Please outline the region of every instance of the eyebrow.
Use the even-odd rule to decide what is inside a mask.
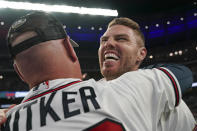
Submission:
[[[117,37],[123,37],[121,36],[126,37],[124,36],[128,37],[130,37],[126,34],[118,34],[114,36]]]
[[[107,36],[102,36],[101,35],[100,40],[107,38],[109,37]]]
[[[118,37],[124,36],[125,38],[125,36],[128,37],[130,37],[126,34],[117,34],[113,36]],[[101,36],[100,40],[101,39],[110,37],[108,36]]]

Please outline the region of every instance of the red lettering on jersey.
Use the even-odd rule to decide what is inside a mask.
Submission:
[[[44,82],[47,87],[48,90],[49,86],[49,81],[46,81]]]

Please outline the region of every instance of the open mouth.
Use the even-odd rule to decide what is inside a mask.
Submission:
[[[104,56],[104,61],[109,60],[115,60],[116,61],[120,59],[116,54],[112,53],[106,53]]]

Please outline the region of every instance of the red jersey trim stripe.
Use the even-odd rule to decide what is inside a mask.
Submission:
[[[176,97],[176,101],[175,106],[177,106],[178,105],[180,100],[179,99],[179,93],[177,84],[175,80],[171,74],[166,70],[162,68],[157,68],[160,70],[164,72],[170,79],[174,88],[175,95]]]
[[[71,82],[65,85],[58,87],[54,89],[52,89],[42,93],[29,98],[22,103],[32,100],[33,100],[44,95],[54,92],[67,87],[77,83],[82,82],[80,80],[78,81]]]

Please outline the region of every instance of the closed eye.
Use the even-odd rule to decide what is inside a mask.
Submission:
[[[119,37],[115,39],[117,40],[115,41],[128,41],[128,39],[123,37]]]
[[[103,37],[100,39],[100,43],[106,42],[108,39],[107,37]]]
[[[129,41],[129,36],[126,34],[117,34],[119,35],[115,35],[114,39],[117,41],[122,42]]]

